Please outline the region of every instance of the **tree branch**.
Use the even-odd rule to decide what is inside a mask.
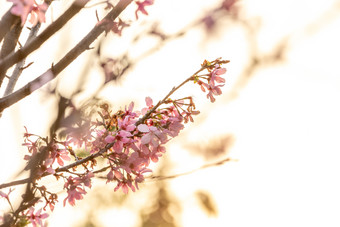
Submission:
[[[14,51],[18,41],[19,37],[21,33],[22,29],[20,22],[19,20],[18,22],[14,24],[13,28],[6,34],[2,47],[0,53],[0,59],[3,59],[13,51]]]
[[[89,0],[75,0],[73,4],[55,21],[50,25],[38,36],[34,39],[29,42],[26,46],[0,60],[0,87],[2,83],[6,72],[11,66],[27,57],[31,53],[37,49],[47,40],[59,30],[74,16],[84,7]]]
[[[99,35],[105,31],[106,27],[106,23],[99,23],[71,50],[55,65],[53,66],[40,76],[23,87],[15,92],[7,96],[0,99],[0,112],[27,96],[53,79],[62,71],[82,53],[89,48],[89,46]],[[112,20],[116,19],[119,15],[133,0],[121,0],[105,17],[102,21]],[[0,64],[0,70],[1,68],[1,62]]]
[[[14,15],[8,10],[3,16],[0,21],[0,43],[8,32],[10,31],[12,26],[16,23],[20,21],[20,17]]]
[[[88,156],[86,158],[82,159],[79,160],[75,162],[61,168],[56,169],[55,171],[56,173],[60,172],[64,172],[67,171],[72,168],[78,166],[87,162],[101,155],[111,148],[114,144],[115,143],[111,143],[109,144],[108,144],[102,149],[98,152]],[[9,183],[5,183],[0,185],[0,189],[4,188],[18,185],[23,184],[30,182],[31,177],[15,181]],[[50,175],[52,174],[44,174],[43,177]]]
[[[15,85],[23,70],[23,68],[25,63],[25,59],[22,60],[16,64],[16,65],[11,76],[10,77],[5,91],[4,96],[6,96],[12,93],[14,89]],[[25,45],[33,38],[36,37],[41,25],[40,23],[37,23],[31,30],[29,34],[28,38]]]
[[[229,157],[226,158],[215,162],[214,163],[206,164],[196,169],[195,169],[185,172],[173,175],[165,176],[151,176],[146,179],[149,179],[149,182],[159,180],[164,180],[176,178],[181,176],[188,175],[203,169],[217,166],[222,165],[227,162],[232,161],[239,161],[236,159],[232,159]]]

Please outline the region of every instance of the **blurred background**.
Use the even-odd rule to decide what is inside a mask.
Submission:
[[[21,145],[25,125],[31,133],[46,136],[57,115],[61,97],[68,99],[80,107],[93,97],[108,101],[116,111],[134,100],[136,109],[144,108],[144,98],[149,95],[155,101],[164,97],[170,90],[198,70],[204,59],[211,60],[221,57],[231,61],[227,66],[226,83],[222,93],[212,105],[196,85],[186,85],[174,97],[193,95],[197,107],[202,113],[168,144],[166,153],[158,164],[152,165],[156,178],[147,179],[138,192],[125,195],[120,192],[112,192],[116,184],[106,184],[104,180],[98,179],[83,201],[78,201],[75,207],[61,206],[66,194],[59,194],[59,203],[49,219],[49,226],[93,226],[146,227],[163,226],[167,227],[198,226],[339,226],[340,199],[339,166],[340,138],[340,73],[338,62],[340,55],[340,1],[332,0],[319,1],[219,0],[156,0],[154,5],[146,8],[150,16],[140,15],[140,20],[135,21],[134,13],[135,7],[131,5],[122,15],[123,19],[132,22],[130,27],[124,29],[121,37],[110,33],[106,37],[102,36],[93,44],[94,49],[83,54],[54,81],[5,111],[0,119],[1,167],[0,184],[14,179],[25,164],[23,157],[26,151]],[[77,43],[97,22],[95,10],[100,18],[104,16],[103,6],[91,1],[85,9],[50,40],[28,58],[26,62],[34,62],[24,73],[17,84],[18,88],[40,75]],[[47,15],[47,25],[54,20],[70,5],[70,1],[59,0],[52,3]],[[1,15],[8,10],[11,4],[1,0],[0,5]],[[102,67],[107,64],[113,64],[107,77]],[[49,182],[50,187],[60,191],[60,183]],[[1,96],[5,88],[0,88]]]

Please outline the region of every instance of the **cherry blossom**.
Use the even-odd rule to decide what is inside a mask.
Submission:
[[[153,101],[150,97],[146,97],[145,100],[147,107],[143,108],[141,112],[144,116],[151,108],[152,110],[153,105]]]
[[[11,13],[13,14],[21,17],[21,25],[22,27],[25,23],[27,19],[28,15],[31,15],[30,22],[34,26],[38,21],[42,23],[43,22],[45,22],[45,13],[48,7],[46,3],[38,4],[37,4],[35,0],[6,0],[13,3],[13,7],[11,9]]]
[[[9,192],[7,193],[3,193],[5,192],[0,191],[0,196],[4,198],[9,201],[9,196],[12,191],[14,191],[14,189],[9,189]]]
[[[210,79],[209,84],[213,86],[215,85],[215,80],[218,83],[225,83],[225,79],[219,76],[225,73],[226,71],[226,69],[224,68],[219,68],[219,66],[215,66],[215,69],[211,72],[211,76]]]
[[[67,189],[67,196],[64,200],[63,204],[66,205],[66,200],[70,205],[74,206],[76,200],[80,200],[83,199],[83,195],[87,193],[86,192],[81,186],[81,183],[78,178],[74,178],[71,176],[68,177],[66,184],[65,182],[64,188]]]
[[[139,1],[134,2],[136,3],[138,7],[135,12],[136,19],[138,19],[138,12],[140,12],[146,15],[148,15],[148,13],[145,9],[146,5],[147,6],[153,5],[154,1],[155,0],[144,0],[143,2]]]
[[[109,143],[113,143],[114,141],[113,149],[117,152],[122,152],[124,144],[130,141],[131,140],[127,137],[131,137],[132,135],[131,133],[123,130],[122,130],[117,133],[108,135],[105,139],[106,142]]]
[[[141,141],[142,144],[149,144],[155,147],[157,147],[160,143],[164,143],[165,142],[167,138],[165,133],[161,132],[157,127],[153,126],[147,126],[146,124],[142,124],[138,126],[138,130],[141,132],[147,133],[142,136]]]
[[[65,149],[61,149],[57,147],[59,146],[55,145],[55,150],[51,152],[52,164],[56,159],[57,161],[57,162],[60,166],[64,166],[64,161],[70,161],[71,159],[69,155],[69,152]]]
[[[35,209],[32,207],[31,206],[25,214],[28,218],[28,219],[31,223],[33,227],[36,227],[37,225],[41,226],[45,226],[42,221],[42,219],[46,219],[49,215],[46,213],[41,213],[42,211],[42,209],[40,209],[36,212],[35,213]]]
[[[132,185],[132,181],[128,180],[123,180],[125,181],[118,181],[118,183],[117,185],[114,189],[114,191],[116,191],[120,188],[122,188],[123,193],[128,194],[129,187],[134,193],[136,190],[133,184]]]
[[[53,175],[57,180],[64,179],[64,190],[68,193],[63,202],[64,206],[68,203],[72,206],[76,205],[76,200],[82,200],[87,193],[85,189],[92,187],[92,179],[96,173],[103,172],[107,183],[116,182],[115,191],[120,190],[126,194],[130,191],[139,190],[139,184],[145,180],[146,174],[153,172],[149,168],[150,162],[156,163],[166,152],[165,144],[170,140],[178,135],[186,123],[194,121],[194,116],[200,113],[195,107],[194,99],[190,96],[175,100],[168,98],[174,91],[184,84],[183,82],[179,87],[173,89],[168,96],[154,105],[152,98],[145,97],[145,107],[140,111],[134,110],[134,101],[123,109],[113,113],[108,104],[99,104],[98,118],[90,123],[85,136],[78,137],[70,133],[64,140],[55,138],[48,139],[29,133],[25,127],[23,146],[27,148],[28,152],[24,159],[30,161],[43,152],[47,152],[35,166],[36,180],[48,175]],[[221,95],[225,80],[222,76],[226,71],[225,67],[221,68],[220,64],[230,62],[217,59],[211,62],[204,61],[200,72],[206,69],[207,73],[192,76],[185,81],[193,81],[198,84],[203,92],[208,92],[207,97],[211,102],[215,102],[215,96]],[[33,183],[33,190],[40,192],[41,198],[45,200],[44,210],[48,206],[52,212],[59,196],[48,191],[45,186],[39,186],[37,181]],[[41,214],[41,209],[35,212],[32,205],[25,213],[33,226],[42,225],[42,219],[46,218],[48,214]],[[74,149],[83,149],[91,154],[85,158],[87,162],[82,162],[83,156],[78,156]],[[100,169],[96,168],[98,156],[106,160],[106,166]],[[8,194],[0,191],[0,196],[8,200],[11,189]],[[84,166],[83,170],[77,169],[79,165]]]

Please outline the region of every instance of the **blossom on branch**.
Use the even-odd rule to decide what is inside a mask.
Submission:
[[[66,200],[70,205],[74,206],[76,200],[80,200],[83,199],[83,195],[87,193],[86,192],[81,185],[81,182],[79,178],[74,178],[71,176],[69,176],[64,186],[64,189],[67,189],[67,196],[64,200],[63,204],[66,205]]]
[[[21,18],[21,25],[22,27],[25,23],[27,19],[28,15],[30,15],[30,19],[29,21],[33,26],[37,24],[37,22],[41,22],[39,23],[45,22],[45,13],[48,7],[48,6],[45,2],[41,4],[37,4],[35,0],[6,0],[13,3],[13,5],[11,9],[11,13],[14,15],[22,17]]]
[[[34,207],[30,207],[26,213],[25,214],[32,225],[33,227],[40,226],[47,226],[43,224],[42,219],[46,219],[49,215],[46,213],[41,213],[42,211],[42,209],[39,209],[36,213]]]
[[[134,2],[136,3],[138,7],[135,12],[136,19],[138,19],[138,12],[140,12],[146,15],[148,15],[148,13],[145,9],[146,5],[147,6],[153,5],[154,1],[155,0],[144,0],[143,2],[139,1]]]
[[[208,92],[207,97],[212,103],[216,100],[214,96],[221,95],[222,93],[220,87],[224,87],[225,79],[220,76],[226,73],[226,68],[221,68],[220,64],[224,63],[228,63],[230,61],[222,61],[219,59],[217,59],[212,62],[207,61],[205,60],[202,65],[204,67],[208,70],[209,74],[200,75],[196,75],[193,77],[194,82],[198,84],[203,92],[205,92],[207,88]],[[204,83],[203,80],[207,80]]]
[[[27,170],[31,170],[33,181],[31,185],[33,192],[39,192],[45,203],[44,210],[48,205],[52,212],[58,197],[55,193],[48,192],[44,185],[39,186],[37,180],[52,174],[57,180],[64,179],[64,189],[68,193],[63,202],[64,206],[68,203],[73,207],[77,200],[82,200],[87,193],[85,189],[92,187],[92,178],[98,173],[103,172],[107,183],[115,182],[114,191],[120,190],[127,195],[130,190],[134,192],[139,189],[138,185],[145,180],[145,175],[153,171],[149,168],[150,162],[157,163],[166,151],[165,144],[178,135],[186,123],[195,121],[193,117],[201,112],[196,109],[194,99],[190,96],[178,99],[170,99],[172,94],[187,82],[192,81],[198,84],[203,92],[208,91],[207,97],[212,102],[216,101],[214,96],[223,94],[221,88],[226,81],[222,76],[227,70],[220,65],[230,62],[217,59],[211,62],[205,60],[201,66],[201,69],[178,86],[173,88],[166,97],[155,104],[149,96],[145,98],[145,107],[138,111],[134,110],[134,103],[132,102],[124,109],[113,113],[108,104],[105,103],[97,106],[99,119],[89,120],[89,125],[84,132],[85,136],[76,136],[69,132],[64,139],[57,139],[57,136],[44,138],[30,133],[25,129],[23,146],[27,148],[29,153],[24,159],[29,161]],[[24,213],[33,226],[42,224],[42,219],[46,218],[47,214],[41,214],[41,209],[35,212],[33,206]],[[106,166],[100,169],[96,168],[98,157],[104,158]],[[71,146],[75,145],[84,154],[80,155]],[[0,196],[8,200],[8,195],[0,191]],[[80,165],[82,170],[77,169]]]

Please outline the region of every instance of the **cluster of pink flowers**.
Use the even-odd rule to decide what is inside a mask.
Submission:
[[[31,168],[30,164],[38,157],[38,153],[42,154],[43,149],[47,149],[46,156],[39,162],[34,164],[37,171],[37,179],[45,175],[54,174],[56,169],[52,166],[56,162],[58,166],[64,166],[64,161],[71,161],[69,154],[70,149],[68,145],[67,141],[61,142],[54,139],[52,143],[48,143],[47,140],[41,137],[27,132],[27,128],[25,126],[26,133],[24,133],[24,142],[22,145],[27,147],[29,154],[25,155],[24,159],[28,161],[27,169]],[[42,146],[41,143],[46,143],[46,146]],[[35,140],[31,137],[36,137]]]
[[[138,187],[138,183],[144,182],[144,174],[152,171],[148,167],[151,161],[156,163],[165,151],[164,144],[169,141],[171,137],[177,136],[180,130],[184,128],[183,123],[183,117],[175,106],[182,105],[182,101],[179,105],[176,101],[168,101],[170,105],[164,108],[152,111],[147,119],[143,122],[139,124],[137,123],[141,114],[144,115],[153,108],[153,102],[151,98],[147,96],[146,101],[147,107],[143,108],[142,111],[133,111],[134,105],[133,101],[126,109],[115,114],[111,115],[107,107],[103,107],[101,115],[103,120],[97,124],[103,126],[100,129],[94,128],[95,138],[91,143],[87,142],[87,147],[90,153],[94,154],[101,151],[107,144],[113,144],[106,152],[106,156],[109,168],[107,175],[107,182],[116,181],[117,185],[114,190],[121,188],[124,193],[127,193],[129,188],[134,192]]]
[[[204,92],[208,91],[207,97],[211,102],[215,102],[215,97],[213,96],[217,96],[222,94],[220,87],[223,87],[225,83],[225,79],[220,76],[226,73],[226,68],[221,68],[219,64],[214,65],[209,62],[205,61],[202,65],[202,66],[206,65],[209,73],[204,75],[196,76],[195,81],[196,82],[200,85],[202,91]],[[207,81],[203,83],[202,79]]]
[[[44,138],[27,132],[25,128],[23,145],[27,148],[29,154],[23,158],[28,161],[26,170],[35,170],[33,189],[38,192],[45,202],[44,211],[48,206],[52,212],[59,197],[55,193],[49,192],[45,186],[38,186],[37,180],[50,174],[55,176],[56,180],[64,179],[64,188],[67,194],[63,202],[64,206],[68,203],[74,207],[76,200],[83,199],[87,189],[92,187],[92,180],[95,174],[104,174],[107,183],[116,182],[114,191],[121,189],[124,194],[130,190],[135,191],[139,189],[139,184],[145,180],[145,174],[153,172],[149,167],[150,162],[158,162],[160,157],[166,152],[165,143],[177,136],[187,122],[193,122],[193,115],[199,114],[195,107],[192,97],[188,97],[172,100],[169,96],[187,82],[193,81],[199,84],[204,92],[208,90],[207,96],[211,102],[215,101],[214,95],[221,95],[220,87],[224,85],[225,80],[220,76],[226,72],[226,68],[221,68],[221,64],[229,62],[218,59],[212,62],[204,61],[200,70],[180,85],[176,87],[162,100],[155,105],[150,97],[145,97],[146,106],[140,111],[135,111],[133,102],[123,110],[114,113],[110,110],[109,105],[105,103],[99,106],[98,116],[95,121],[91,121],[88,131],[81,137],[74,137],[71,132],[63,141],[56,138]],[[40,224],[42,219],[46,218],[48,214],[42,214],[40,209],[36,212],[31,208],[26,212],[22,212],[22,216],[31,222],[33,226]],[[104,168],[98,169],[96,159],[99,155],[107,161]],[[87,154],[87,158],[82,158],[78,153],[78,149]],[[0,196],[9,201],[8,195],[0,191]],[[208,70],[206,74],[198,75],[202,70]],[[78,167],[82,167],[81,171]]]
[[[66,204],[66,200],[70,205],[74,206],[75,204],[75,200],[80,200],[83,198],[83,194],[87,194],[84,187],[92,188],[91,178],[95,175],[91,172],[87,172],[89,173],[84,174],[80,177],[75,177],[69,176],[66,180],[66,181],[63,188],[67,190],[67,196],[64,200],[64,207]]]
[[[35,213],[35,209],[34,207],[30,207],[27,211],[28,212],[24,213],[26,217],[27,217],[29,222],[31,223],[33,227],[39,226],[44,227],[42,226],[46,226],[42,219],[46,219],[49,215],[46,213],[42,213],[42,209],[41,208],[37,211]]]

